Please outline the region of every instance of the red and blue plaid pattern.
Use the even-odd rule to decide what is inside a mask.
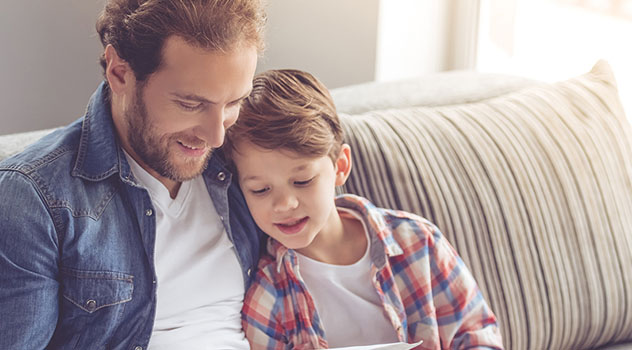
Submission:
[[[378,208],[362,197],[350,195],[336,197],[336,207],[353,210],[363,217],[371,239],[371,251],[373,283],[400,341],[411,343],[424,340],[419,349],[502,349],[502,341],[495,317],[482,296],[472,275],[451,246],[435,226],[421,217],[405,212]],[[296,275],[297,257],[295,252],[284,247],[276,241],[268,239],[268,254],[262,257],[257,275],[246,296],[242,313],[244,331],[253,349],[316,349],[328,347],[324,331],[313,301],[305,285]],[[350,214],[340,211],[342,216]]]

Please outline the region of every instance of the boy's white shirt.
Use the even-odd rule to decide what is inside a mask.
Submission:
[[[299,269],[298,274],[304,281],[310,294],[314,301],[318,315],[321,319],[328,345],[332,347],[343,347],[363,345],[394,343],[398,341],[397,334],[384,310],[382,303],[373,283],[373,279],[371,275],[370,242],[367,229],[361,217],[354,211],[342,208],[337,209],[350,213],[362,223],[367,241],[367,248],[362,258],[353,264],[349,265],[334,265],[321,262],[307,257],[297,252]]]
[[[154,325],[148,350],[185,349],[250,349],[242,329],[240,314],[243,305],[244,283],[240,266],[233,246],[217,213],[201,176],[189,181],[183,182],[175,199],[171,199],[166,187],[137,164],[129,155],[125,154],[134,175],[140,184],[148,190],[155,210],[156,232],[154,259],[157,278],[157,301]]]

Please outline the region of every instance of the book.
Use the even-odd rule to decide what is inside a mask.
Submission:
[[[383,344],[376,344],[372,345],[356,346],[337,348],[332,348],[329,350],[408,350],[413,349],[418,346],[423,342],[419,340],[419,342],[411,344],[402,342]]]

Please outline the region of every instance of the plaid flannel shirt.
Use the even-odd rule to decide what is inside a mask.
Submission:
[[[353,195],[343,195],[336,198],[337,207],[350,209],[360,214],[364,221],[371,239],[370,253],[372,265],[373,284],[382,301],[384,311],[388,316],[400,341],[412,343],[423,339],[420,349],[502,349],[502,342],[495,316],[488,306],[470,272],[437,228],[428,221],[416,215],[400,211],[377,208],[366,199]],[[243,327],[252,349],[311,349],[328,348],[325,330],[317,313],[314,302],[305,285],[296,272],[298,264],[296,253],[270,238],[267,247],[269,255],[264,255],[261,259],[255,280],[247,293],[242,312]]]

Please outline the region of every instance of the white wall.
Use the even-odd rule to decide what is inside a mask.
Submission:
[[[258,71],[281,68],[293,68],[305,70],[313,74],[330,88],[375,80],[375,69],[377,34],[377,24],[379,0],[268,0],[268,23],[266,36],[267,50],[258,67]]]
[[[525,76],[539,80],[551,82],[564,80],[587,72],[600,59],[604,59],[610,64],[617,81],[619,95],[628,119],[632,120],[632,49],[629,43],[632,36],[632,19],[623,15],[608,14],[590,7],[599,5],[591,2],[577,3],[545,0],[482,0],[479,60],[477,68],[482,71],[495,72]],[[504,17],[496,16],[502,12]],[[604,2],[605,5],[616,2]]]
[[[259,64],[258,71],[274,68],[296,68],[306,70],[314,74],[330,88],[376,80],[389,80],[409,77],[451,68],[449,59],[454,41],[447,37],[454,34],[450,26],[454,16],[450,15],[454,5],[476,0],[268,0],[267,50]],[[102,78],[98,58],[102,49],[94,28],[96,18],[106,0],[0,0],[0,134],[32,130],[64,125],[83,115],[88,99]]]
[[[381,81],[403,79],[443,70],[473,68],[476,55],[475,43],[479,0],[270,0],[268,11],[269,18],[267,35],[268,49],[258,71],[274,68],[299,68],[313,73],[330,88],[376,80]]]
[[[1,0],[0,8],[0,134],[24,131],[63,125],[75,120],[83,114],[89,98],[101,78],[101,70],[97,60],[102,48],[94,30],[96,17],[103,5],[103,0]]]

